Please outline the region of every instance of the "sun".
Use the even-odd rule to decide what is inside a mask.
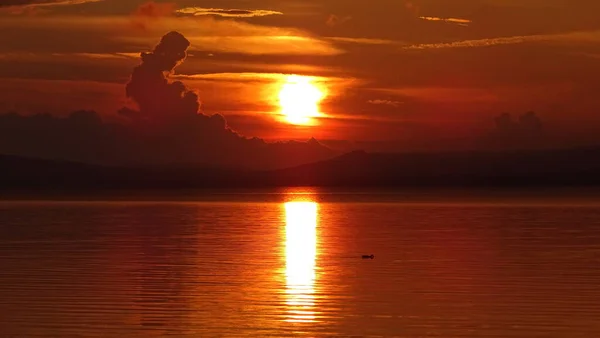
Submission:
[[[313,124],[313,118],[320,116],[320,103],[325,96],[325,92],[314,83],[314,78],[306,76],[292,75],[288,75],[279,92],[279,102],[281,109],[281,113],[288,123],[296,125],[309,125]]]

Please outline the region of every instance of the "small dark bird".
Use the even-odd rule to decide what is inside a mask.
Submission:
[[[362,255],[362,259],[374,259],[374,255],[372,254],[370,255]]]

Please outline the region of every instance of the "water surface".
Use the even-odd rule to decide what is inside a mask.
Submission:
[[[0,337],[148,337],[169,335],[179,337],[505,337],[600,337],[600,203],[591,197],[560,199],[505,197],[458,199],[405,196],[392,193],[294,194],[289,192],[266,194],[220,194],[177,201],[0,201]],[[375,259],[361,259],[362,254],[375,254]]]

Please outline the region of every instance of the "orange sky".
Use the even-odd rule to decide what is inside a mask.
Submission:
[[[49,112],[63,115],[77,109],[94,109],[110,120],[126,102],[124,89],[132,70],[139,63],[138,52],[152,49],[162,35],[171,30],[178,30],[191,41],[190,55],[173,76],[198,90],[204,113],[223,113],[231,127],[245,135],[271,139],[316,137],[320,139],[392,140],[411,135],[460,138],[493,127],[493,118],[503,112],[519,114],[533,109],[541,116],[547,128],[574,138],[596,137],[600,128],[595,115],[600,111],[600,101],[596,98],[600,88],[600,2],[593,0],[383,0],[361,1],[335,0],[194,0],[181,0],[150,5],[141,0],[7,0],[0,5],[0,30],[11,33],[0,35],[0,110],[27,113]],[[277,88],[283,74],[314,75],[330,94],[320,105],[323,116],[315,127],[296,127],[277,119]]]

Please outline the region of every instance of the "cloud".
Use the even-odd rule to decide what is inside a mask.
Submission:
[[[206,115],[201,113],[198,95],[180,81],[173,81],[169,75],[185,60],[191,42],[180,33],[173,31],[163,36],[151,52],[140,53],[141,64],[134,68],[129,82],[126,86],[126,94],[133,104],[120,109],[122,124],[105,124],[93,111],[78,111],[65,118],[58,118],[43,114],[25,117],[14,114],[0,115],[0,153],[18,154],[28,156],[59,158],[98,163],[145,164],[199,163],[257,168],[279,168],[324,159],[334,155],[332,151],[315,142],[297,142],[267,143],[260,139],[243,137],[229,128],[224,117],[220,114]],[[23,95],[34,95],[29,86]],[[49,90],[63,88],[52,83]],[[35,139],[30,138],[33,133],[37,135]]]
[[[182,81],[188,86],[207,96],[203,101],[203,107],[220,111],[225,111],[230,115],[263,117],[279,113],[281,109],[279,102],[279,93],[282,88],[290,79],[291,73],[226,72],[221,73],[179,74],[170,76],[171,79]],[[322,109],[330,108],[328,98],[338,97],[351,86],[356,85],[353,78],[329,76],[330,77],[306,75],[302,77],[320,89],[326,96],[326,103],[320,105]],[[280,131],[284,127],[280,124],[274,124],[268,120],[269,134]],[[323,112],[327,114],[319,118],[330,118],[332,115],[329,110]],[[292,134],[298,134],[298,130]],[[246,123],[252,124],[251,120]]]
[[[420,9],[418,5],[413,2],[405,0],[404,5],[405,8],[414,15],[417,16],[420,11]]]
[[[181,81],[170,82],[164,73],[172,73],[177,66],[185,60],[190,42],[180,33],[172,31],[164,36],[152,52],[145,52],[141,54],[142,64],[136,67],[126,88],[127,97],[131,98],[138,104],[140,113],[145,117],[159,121],[165,113],[174,114],[179,114],[183,116],[197,114],[199,110],[199,104],[197,94],[187,89]]]
[[[350,16],[340,16],[332,14],[330,15],[329,15],[326,21],[326,25],[330,27],[335,27],[343,24],[351,20],[353,18]]]
[[[217,72],[255,73],[259,72],[268,73],[305,75],[314,76],[318,75],[325,76],[340,76],[346,74],[346,70],[340,68],[316,65],[291,63],[283,63],[275,62],[273,63],[259,62],[232,61],[227,59],[217,59],[213,60],[201,59],[191,59],[187,61],[194,66],[198,66],[198,71]]]
[[[427,87],[416,87],[394,88],[377,88],[371,90],[390,95],[394,95],[401,98],[417,100],[433,103],[447,102],[452,103],[463,103],[467,102],[476,103],[488,103],[497,102],[499,99],[497,95],[491,91],[483,88],[464,88],[442,87],[436,87],[431,86]]]
[[[369,103],[375,105],[385,105],[395,107],[401,106],[400,105],[403,103],[399,101],[388,100],[376,99],[367,101]]]
[[[484,39],[470,40],[424,44],[413,45],[404,47],[404,49],[435,49],[458,48],[486,47],[491,46],[517,44],[531,42],[551,42],[558,43],[562,42],[569,43],[576,43],[580,42],[587,43],[593,42],[596,43],[600,43],[600,31],[593,30],[595,31],[583,31],[559,34],[551,34],[529,35],[491,38]]]
[[[532,110],[519,116],[518,120],[514,120],[510,113],[504,113],[494,118],[495,128],[488,137],[488,141],[492,147],[507,148],[513,149],[518,148],[538,147],[542,145],[544,140],[543,136],[543,123],[540,117]]]
[[[343,50],[337,48],[326,42],[310,36],[288,35],[273,35],[265,30],[266,35],[219,36],[193,36],[189,38],[195,45],[194,50],[225,53],[237,53],[255,55],[335,55],[344,54]]]
[[[132,17],[132,22],[134,26],[140,29],[145,30],[152,24],[153,24],[160,19],[174,14],[176,7],[175,3],[158,3],[153,1],[149,1],[138,6],[131,15]]]
[[[16,14],[35,13],[36,11],[48,9],[52,7],[63,6],[67,6],[78,5],[88,3],[100,2],[105,0],[4,0],[0,5],[0,12],[6,12],[10,14]]]
[[[42,7],[61,6],[76,5],[86,3],[105,1],[103,0],[4,0],[0,5],[0,7],[7,7],[28,6],[33,7],[31,6]]]
[[[468,19],[454,18],[445,18],[437,17],[425,16],[421,16],[418,18],[427,21],[443,22],[448,23],[457,24],[463,26],[468,26],[472,21]]]
[[[240,73],[215,73],[199,74],[185,75],[181,74],[173,75],[172,78],[198,80],[221,81],[249,82],[277,82],[286,81],[291,74],[275,73],[264,73],[242,72]],[[311,83],[315,83],[329,81],[341,80],[329,77],[324,77],[310,76]]]
[[[20,17],[8,17],[0,21],[0,30],[7,31],[18,30],[19,34],[0,34],[0,53],[21,51],[38,53],[51,51],[58,53],[78,52],[89,53],[128,52],[150,48],[154,43],[154,36],[161,36],[165,31],[176,30],[182,33],[192,42],[193,50],[209,53],[230,53],[256,55],[338,55],[346,52],[331,42],[297,29],[260,25],[232,19],[218,19],[210,17],[178,17],[170,16],[155,17],[143,22],[143,31],[131,29],[133,21],[144,17],[126,16],[94,16],[84,17],[62,16]],[[35,40],[40,43],[25,43]],[[39,40],[42,35],[49,38]]]
[[[139,5],[136,9],[132,14],[139,17],[161,17],[170,15],[175,12],[176,5],[173,3],[159,3],[151,1]]]
[[[278,11],[257,9],[254,10],[236,9],[204,8],[200,7],[188,7],[177,10],[176,13],[180,14],[198,16],[215,16],[233,18],[244,18],[259,17],[275,15],[283,15],[283,13]]]
[[[365,38],[340,37],[327,37],[326,39],[331,41],[343,43],[359,44],[370,45],[404,45],[406,44],[399,41],[383,39]]]

